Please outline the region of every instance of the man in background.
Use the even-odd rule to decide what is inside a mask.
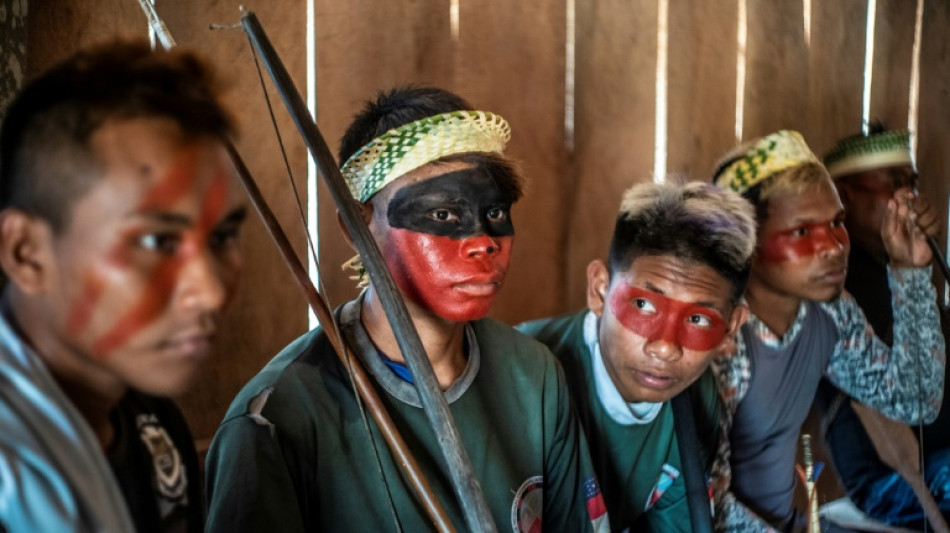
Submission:
[[[234,289],[242,262],[236,237],[245,212],[243,193],[234,177],[224,144],[231,125],[212,88],[210,73],[193,55],[182,52],[153,52],[147,44],[116,43],[79,52],[26,86],[7,110],[0,138],[0,264],[8,279],[0,303],[0,527],[11,533],[44,531],[199,532],[204,528],[201,482],[193,440],[179,411],[168,397],[180,395],[192,384],[212,345],[221,311]]]
[[[880,124],[872,124],[868,133],[843,138],[824,158],[846,210],[845,224],[852,241],[845,286],[860,306],[877,335],[890,346],[894,339],[894,312],[893,297],[888,281],[888,254],[881,236],[881,229],[889,200],[902,195],[916,193],[918,177],[910,149],[910,131],[886,131]],[[851,405],[851,398],[823,380],[816,401],[823,414],[822,423],[835,468],[853,503],[870,517],[894,526],[919,529],[923,524],[924,513],[914,492],[908,482],[880,459],[864,427]],[[950,410],[947,406],[949,396],[944,394],[942,407],[937,420],[923,426],[921,436],[924,476],[931,493],[946,519],[950,518]],[[912,217],[927,236],[936,236],[940,225],[934,211],[924,198],[917,194],[912,203]],[[946,316],[942,316],[943,331],[946,332]]]

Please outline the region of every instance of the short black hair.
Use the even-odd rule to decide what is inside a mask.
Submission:
[[[69,219],[72,203],[86,192],[103,173],[88,142],[92,136],[106,121],[142,118],[168,118],[177,123],[187,137],[210,136],[224,140],[232,130],[231,119],[217,100],[212,73],[196,55],[183,51],[155,51],[145,42],[116,41],[81,51],[55,66],[24,87],[10,105],[0,130],[0,209],[15,208],[47,220],[55,232],[62,231]]]
[[[449,91],[440,88],[417,86],[403,86],[379,92],[374,100],[366,101],[362,110],[356,114],[341,139],[338,154],[340,165],[344,163],[364,146],[391,129],[435,115],[462,110],[473,110],[473,106],[463,98]],[[499,154],[475,152],[443,157],[438,162],[462,161],[471,164],[491,176],[503,193],[515,201],[522,196],[522,185],[520,176],[510,161]]]
[[[672,256],[685,262],[709,266],[732,285],[731,299],[735,304],[744,292],[751,270],[751,257],[755,247],[756,227],[753,206],[735,192],[702,182],[656,184],[647,182],[633,186],[625,192],[619,216],[616,221],[608,255],[608,269],[611,275],[628,270],[635,259],[642,256]]]

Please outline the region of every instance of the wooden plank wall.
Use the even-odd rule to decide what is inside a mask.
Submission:
[[[317,0],[315,6],[318,121],[332,148],[352,114],[379,89],[407,83],[433,84],[455,90],[476,105],[507,116],[514,130],[510,154],[518,160],[528,180],[527,196],[514,210],[518,241],[508,282],[493,314],[508,323],[573,310],[583,305],[588,261],[604,257],[622,191],[636,182],[652,179],[654,166],[658,24],[662,0],[576,1],[574,36],[567,36],[567,0],[458,0],[458,38],[451,34],[450,2],[442,0]],[[668,173],[704,179],[719,156],[738,142],[781,128],[798,129],[820,155],[837,139],[860,130],[867,0],[772,0],[679,0],[668,3],[667,158]],[[246,235],[247,264],[243,284],[222,333],[219,352],[200,388],[182,401],[199,440],[209,438],[235,391],[287,342],[306,330],[305,305],[260,226],[252,220]],[[209,56],[232,86],[226,97],[243,129],[238,145],[303,257],[305,240],[244,36],[238,31],[208,31],[209,22],[236,22],[238,1],[199,2],[158,0],[158,8],[179,42]],[[950,159],[943,146],[950,124],[947,119],[950,61],[945,35],[950,27],[950,13],[944,0],[925,0],[920,86],[919,161],[923,189],[946,218]],[[65,0],[34,1],[29,10],[29,72],[36,73],[80,46],[117,35],[144,35],[145,25],[134,0],[107,0],[78,3]],[[896,127],[906,127],[916,1],[878,0],[870,115]],[[256,11],[302,91],[305,79],[305,2],[299,0],[243,1]],[[321,186],[319,207],[320,255],[331,300],[339,303],[357,293],[337,266],[352,254],[337,229],[335,210]],[[298,186],[305,186],[306,153],[280,104],[276,111]],[[573,148],[565,130],[567,43],[575,44]],[[742,139],[736,138],[738,33],[745,27]]]

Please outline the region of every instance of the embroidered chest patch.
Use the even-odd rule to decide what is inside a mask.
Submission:
[[[150,415],[138,415],[136,422],[140,438],[147,448],[152,459],[153,469],[156,488],[159,497],[168,501],[183,504],[187,503],[187,485],[186,472],[180,455],[164,427],[159,422],[155,416]]]
[[[513,533],[540,533],[542,528],[543,494],[543,476],[534,476],[525,480],[518,489],[512,502],[511,515],[511,525]]]
[[[657,482],[653,488],[647,500],[644,511],[648,510],[653,507],[666,491],[680,475],[680,471],[668,464],[664,464]]]

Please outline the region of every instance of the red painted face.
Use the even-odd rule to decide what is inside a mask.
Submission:
[[[454,239],[393,228],[391,232],[392,248],[387,248],[386,259],[398,286],[408,298],[445,319],[457,322],[476,320],[487,315],[506,274],[509,264],[513,237],[491,237],[483,235],[460,239]]]
[[[724,338],[727,328],[725,321],[715,310],[705,306],[667,298],[658,293],[625,284],[611,293],[610,300],[611,311],[627,329],[649,341],[662,340],[689,350],[700,351],[710,350],[717,346]]]
[[[788,262],[812,256],[829,249],[844,249],[849,247],[849,237],[841,216],[821,222],[801,224],[793,228],[767,234],[759,246],[759,256],[762,261],[774,263]]]
[[[135,304],[94,342],[93,350],[100,357],[106,357],[159,317],[169,304],[181,270],[188,262],[196,258],[208,244],[211,231],[218,222],[224,210],[227,194],[228,174],[220,167],[203,193],[197,227],[182,231],[174,251],[159,258],[143,292]],[[169,211],[195,187],[195,182],[200,176],[198,161],[200,148],[195,146],[180,155],[165,174],[147,192],[134,212],[141,213]],[[86,328],[105,284],[103,277],[106,273],[100,270],[88,270],[82,292],[70,314],[67,324],[70,335],[80,335]],[[141,229],[132,227],[111,250],[108,260],[112,267],[119,270],[130,267],[133,263],[131,252],[143,237]]]
[[[68,349],[108,371],[118,383],[155,395],[176,395],[187,389],[210,350],[220,312],[233,292],[242,265],[237,237],[245,211],[242,196],[220,143],[207,138],[186,138],[176,124],[164,119],[132,119],[104,124],[90,140],[103,168],[103,176],[72,207],[69,224],[62,234],[54,236],[49,300],[58,338],[62,338]]]
[[[475,320],[486,316],[507,272],[509,264],[514,232],[509,213],[512,201],[501,192],[491,177],[471,168],[448,173],[407,185],[395,192],[387,207],[387,230],[380,246],[396,283],[406,297],[444,319],[459,322]]]

